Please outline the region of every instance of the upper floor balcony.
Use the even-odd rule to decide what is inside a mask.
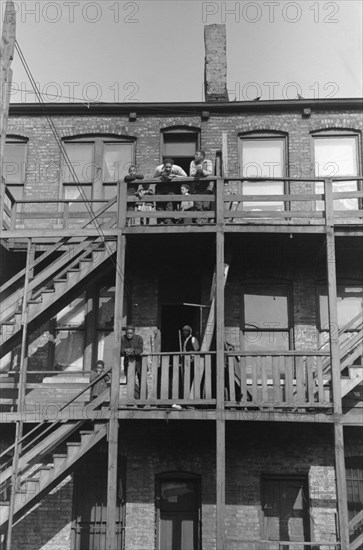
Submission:
[[[259,231],[323,233],[327,225],[351,234],[363,228],[363,178],[355,178],[353,182],[348,178],[311,179],[287,178],[232,178],[211,177],[203,179],[203,183],[209,183],[209,190],[182,195],[180,189],[183,183],[192,188],[195,183],[195,178],[176,178],[161,192],[155,189],[156,180],[143,180],[143,186],[152,192],[142,200],[139,195],[128,193],[127,183],[118,182],[117,196],[110,199],[15,199],[7,188],[3,198],[2,228],[4,237],[41,236],[55,237],[78,234],[83,235],[93,234],[101,229],[104,235],[114,235],[120,228],[126,233],[156,233],[211,232],[222,229],[227,232]],[[83,196],[81,187],[78,196]]]

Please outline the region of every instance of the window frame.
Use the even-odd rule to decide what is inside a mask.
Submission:
[[[62,153],[61,158],[60,183],[59,194],[60,198],[64,198],[66,187],[91,187],[91,200],[105,200],[105,187],[114,186],[116,190],[118,178],[113,182],[104,181],[104,167],[106,144],[111,144],[116,143],[123,144],[127,144],[131,146],[131,164],[135,163],[135,150],[136,138],[132,136],[122,136],[114,134],[93,134],[91,133],[72,136],[67,136],[62,138],[63,145],[89,143],[93,145],[93,176],[91,181],[85,183],[72,181],[68,182],[64,180],[64,171],[67,165]]]
[[[24,147],[24,157],[23,159],[24,169],[20,170],[21,176],[22,181],[9,183],[4,182],[8,190],[13,194],[12,191],[13,188],[22,190],[20,200],[24,198],[26,181],[26,176],[28,157],[28,148],[29,138],[24,136],[11,134],[6,135],[5,145],[23,145]],[[5,150],[4,152],[4,164],[6,164]],[[5,181],[5,175],[4,178]]]
[[[325,291],[324,295],[328,296],[328,285],[327,281],[321,281],[316,284],[316,320],[317,340],[317,344],[320,350],[323,347],[330,345],[330,339],[329,337],[330,327],[323,329],[321,323],[321,312],[320,298],[323,294],[323,291]],[[339,299],[339,289],[342,287],[355,287],[360,286],[362,289],[362,305],[363,303],[363,279],[357,279],[355,280],[351,279],[343,280],[338,280],[336,284],[337,296]],[[350,329],[344,332],[351,333],[356,333],[358,329]],[[322,341],[322,334],[326,334],[327,338],[325,343],[321,343]],[[338,331],[342,330],[338,326]],[[329,321],[329,312],[327,317]]]
[[[288,351],[293,351],[295,348],[293,306],[293,290],[291,281],[281,280],[258,280],[254,281],[245,281],[241,283],[240,306],[240,327],[239,332],[240,350],[249,353],[245,348],[245,344],[244,333],[256,333],[260,332],[269,333],[275,333],[288,332]],[[274,287],[285,287],[286,289],[288,326],[285,330],[277,328],[265,328],[259,327],[255,329],[246,329],[246,325],[244,301],[245,291],[248,287],[253,288],[261,287],[261,289],[273,290]]]
[[[346,128],[327,128],[325,129],[321,129],[310,132],[310,152],[312,161],[311,166],[311,177],[314,178],[320,177],[316,173],[316,167],[315,140],[320,139],[326,139],[355,138],[355,146],[357,166],[357,175],[351,177],[353,182],[355,177],[358,178],[362,176],[363,170],[362,164],[363,160],[361,150],[362,143],[361,132],[358,130]],[[362,189],[362,181],[356,180],[358,192]],[[358,208],[363,208],[363,200],[358,197]],[[317,205],[318,201],[314,201],[315,210],[318,210]],[[316,186],[319,182],[314,185],[314,192],[317,193]],[[335,186],[340,184],[339,182],[335,182]],[[339,177],[345,177],[342,173]],[[326,176],[326,178],[330,177],[334,178],[334,176]]]
[[[194,160],[194,153],[192,156],[184,155],[171,155],[167,154],[165,149],[166,145],[165,136],[171,135],[176,136],[188,136],[195,135],[196,146],[195,151],[201,150],[201,128],[195,127],[193,126],[179,125],[162,128],[160,131],[160,154],[159,156],[160,164],[163,164],[165,158],[170,156],[174,159],[177,166],[180,158],[188,162],[188,167],[185,171],[189,177],[189,166],[191,161]]]
[[[239,177],[244,178],[243,173],[243,141],[256,141],[270,140],[274,141],[281,140],[283,141],[283,147],[282,152],[283,156],[282,173],[282,178],[289,178],[289,136],[287,132],[268,130],[255,130],[251,131],[238,133],[238,159]],[[286,195],[290,194],[290,186],[289,181],[284,180],[283,182],[283,194]],[[282,211],[290,211],[290,203],[283,201],[282,204]],[[243,189],[244,183],[247,179],[238,183],[239,187],[238,191],[240,194],[244,194]],[[251,202],[250,205],[260,204]]]

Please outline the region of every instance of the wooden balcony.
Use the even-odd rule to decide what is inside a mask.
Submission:
[[[225,407],[244,411],[262,409],[278,411],[295,410],[306,413],[317,411],[331,411],[332,403],[330,366],[326,366],[327,353],[319,352],[261,352],[230,353],[226,354],[224,367],[225,377]],[[120,382],[119,409],[131,407],[140,408],[183,409],[216,409],[216,354],[212,352],[196,353],[163,353],[143,355],[139,363],[130,361],[127,370],[127,375],[122,371]],[[71,398],[80,411],[90,401],[89,373],[66,371],[29,371],[27,375],[25,409],[29,411],[42,410],[56,414]],[[13,372],[0,379],[1,396],[0,403],[4,411],[16,412],[17,407],[16,402],[18,383],[18,373]],[[107,400],[103,406],[108,406]]]
[[[245,231],[250,229],[266,231],[311,232],[324,232],[326,225],[334,225],[349,229],[354,227],[359,230],[363,225],[363,190],[358,187],[362,186],[363,178],[353,178],[357,183],[357,191],[334,191],[333,186],[350,180],[346,178],[319,179],[299,178],[248,178],[204,178],[215,182],[214,194],[188,196],[188,201],[208,203],[210,209],[201,211],[180,211],[181,195],[155,195],[147,198],[153,209],[146,211],[137,209],[141,203],[139,198],[127,195],[126,183],[118,182],[118,196],[110,201],[100,199],[87,201],[59,199],[31,199],[15,200],[9,191],[6,192],[4,212],[2,218],[3,237],[16,237],[22,234],[35,237],[47,235],[51,237],[73,235],[71,234],[88,235],[102,230],[105,235],[113,235],[120,227],[126,233],[212,232],[222,225],[225,231]],[[244,192],[244,184],[262,183],[267,184],[282,183],[294,192],[283,194],[272,194],[251,195]],[[319,184],[324,192],[316,193],[305,189],[312,189]],[[193,182],[194,178],[178,178],[178,183]],[[164,210],[163,205],[168,203],[172,205],[172,210]],[[144,181],[155,186],[155,180]]]

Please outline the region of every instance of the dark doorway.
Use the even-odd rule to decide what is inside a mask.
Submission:
[[[193,334],[200,340],[199,329],[199,307],[189,306],[178,304],[161,304],[161,352],[176,352],[180,351],[179,332],[184,325],[188,325],[192,326]]]
[[[73,506],[73,520],[72,525],[74,550],[106,550],[107,482],[107,453],[97,453],[79,465],[75,472],[74,481]],[[125,488],[125,461],[124,457],[119,457],[119,470],[120,474],[118,485],[116,520],[117,550],[122,550],[124,546]]]

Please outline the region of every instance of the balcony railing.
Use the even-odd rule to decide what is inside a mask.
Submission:
[[[288,409],[326,409],[332,407],[331,381],[330,368],[324,367],[324,361],[327,357],[326,352],[309,352],[305,351],[275,352],[262,352],[226,353],[224,362],[225,382],[224,390],[226,406],[245,410],[259,408]],[[195,407],[201,406],[213,409],[216,405],[216,352],[158,353],[143,355],[138,362],[130,361],[121,377],[119,403],[120,408],[130,405],[136,406]],[[27,378],[25,403],[31,407],[35,404],[42,406],[64,404],[70,395],[74,395],[88,384],[89,374],[83,371],[77,371],[64,367],[60,370],[48,371],[28,371]],[[14,412],[16,407],[19,372],[12,372],[0,382],[2,396],[0,403],[3,407],[11,407]],[[79,400],[79,406],[88,401],[90,397],[86,391]]]
[[[233,406],[237,403],[246,408],[264,407],[293,408],[324,408],[332,406],[331,383],[330,369],[324,368],[324,360],[328,354],[320,352],[291,351],[289,352],[256,352],[228,353],[228,368],[226,386],[228,390],[228,403]]]
[[[63,230],[75,227],[82,227],[82,222],[89,220],[104,206],[103,212],[97,215],[100,225],[113,220],[118,227],[157,226],[167,221],[176,230],[178,226],[205,224],[212,225],[217,221],[227,226],[252,224],[285,225],[325,225],[328,216],[335,224],[361,225],[363,220],[363,188],[352,191],[333,191],[333,183],[351,181],[351,178],[314,179],[304,178],[223,178],[209,177],[204,180],[215,182],[214,194],[182,195],[178,194],[150,195],[141,200],[137,196],[127,196],[127,184],[119,181],[117,203],[115,198],[111,204],[105,200],[92,200],[88,201],[60,199],[28,199],[16,200],[7,193],[6,206],[3,218],[3,228],[12,230],[33,227],[39,227]],[[244,193],[244,183],[253,184],[263,182],[266,190],[270,184],[282,183],[292,191],[295,187],[298,191],[282,194],[270,193],[253,195]],[[204,203],[205,210],[180,210],[180,203],[185,200]],[[178,184],[194,182],[194,178],[178,178]],[[323,192],[315,193],[311,191],[316,184],[323,187]],[[363,187],[363,178],[356,177],[357,187]],[[145,183],[155,186],[155,180],[144,180]],[[148,203],[148,210],[142,207],[143,203]]]

